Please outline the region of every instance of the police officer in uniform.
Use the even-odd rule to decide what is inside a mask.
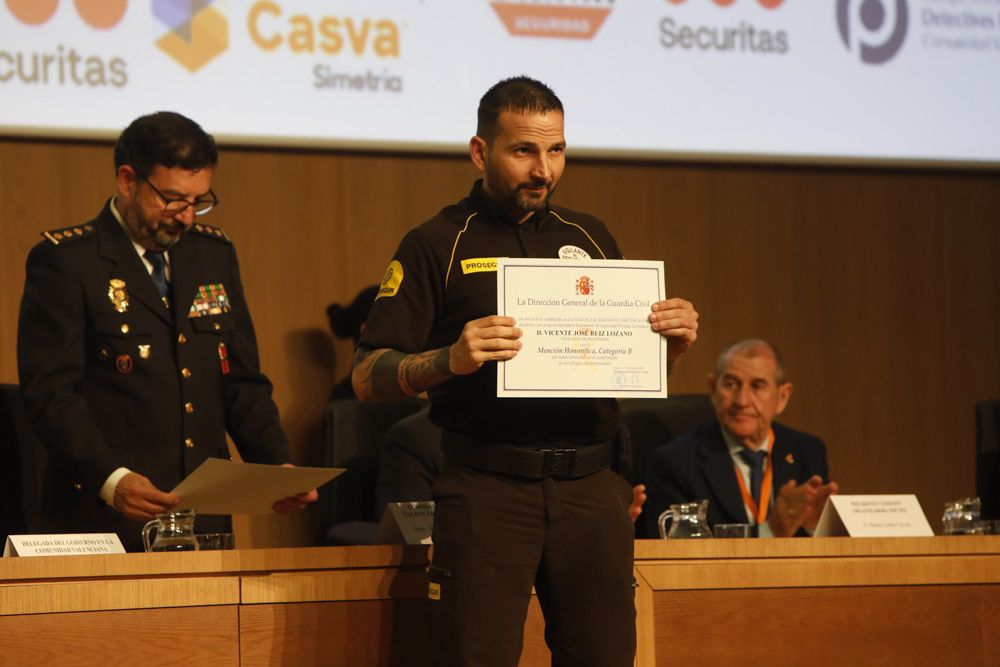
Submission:
[[[140,531],[144,521],[177,506],[181,498],[167,492],[209,457],[228,458],[227,430],[245,461],[288,465],[291,457],[268,380],[260,371],[254,330],[244,296],[235,250],[222,230],[199,222],[218,202],[210,186],[218,155],[214,140],[193,121],[173,112],[160,112],[139,118],[123,131],[115,146],[116,192],[92,222],[48,232],[28,256],[18,333],[18,359],[21,391],[33,428],[46,448],[51,461],[43,504],[52,531],[116,532],[128,550],[141,550]],[[296,511],[315,499],[315,489],[274,503],[276,512]],[[229,517],[198,516],[196,530],[229,530]]]
[[[563,105],[545,84],[524,76],[498,82],[480,101],[477,135],[469,142],[472,161],[483,175],[468,196],[405,235],[385,275],[358,346],[352,375],[356,392],[362,400],[392,399],[427,391],[432,401],[431,420],[441,426],[445,464],[432,490],[436,503],[430,583],[434,661],[440,665],[516,665],[520,656],[524,617],[534,585],[546,619],[545,637],[556,665],[632,666],[635,649],[635,618],[632,569],[633,531],[629,513],[633,490],[612,467],[618,459],[619,410],[615,399],[496,399],[496,362],[513,358],[521,347],[520,332],[512,318],[496,316],[496,257],[530,257],[620,259],[622,254],[605,226],[596,218],[548,204],[564,167]],[[649,317],[652,329],[668,337],[670,366],[696,339],[697,313],[685,299],[670,299],[654,304]]]

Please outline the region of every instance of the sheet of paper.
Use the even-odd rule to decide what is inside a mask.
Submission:
[[[514,317],[523,332],[523,346],[514,359],[497,364],[497,397],[667,397],[667,340],[652,330],[648,320],[651,304],[665,298],[664,266],[662,261],[613,260],[578,260],[499,258],[497,270],[498,314]]]
[[[838,495],[829,496],[813,537],[832,537],[837,536],[870,537],[933,536],[933,531],[928,523],[915,495]]]
[[[246,463],[210,457],[171,491],[181,497],[181,508],[193,508],[200,514],[264,514],[272,512],[271,506],[277,500],[316,488],[345,471],[339,468],[295,467]]]

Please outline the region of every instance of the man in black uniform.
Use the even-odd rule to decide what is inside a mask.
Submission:
[[[116,193],[92,222],[46,233],[28,257],[18,334],[18,359],[21,390],[29,417],[51,460],[50,478],[45,481],[51,531],[116,532],[128,550],[141,549],[139,534],[143,522],[178,505],[180,498],[168,491],[209,457],[229,458],[225,432],[230,433],[245,461],[285,465],[291,460],[268,379],[260,372],[254,330],[244,296],[235,250],[221,229],[194,222],[218,203],[210,185],[218,155],[214,140],[192,121],[176,113],[162,112],[139,118],[123,131],[115,147]],[[274,511],[293,511],[316,499],[313,490],[275,502]],[[198,517],[198,530],[228,530],[229,517]]]
[[[632,566],[633,530],[629,514],[632,492],[627,482],[610,468],[615,459],[619,414],[615,399],[497,399],[495,362],[513,358],[521,346],[521,332],[512,318],[496,316],[496,257],[622,258],[617,245],[602,223],[593,217],[548,205],[564,166],[563,106],[552,91],[536,80],[520,77],[499,82],[480,101],[477,135],[470,142],[471,159],[484,176],[467,197],[405,235],[385,275],[357,350],[353,375],[355,390],[361,400],[389,399],[429,391],[432,421],[443,427],[442,442],[446,463],[434,486],[435,515],[430,589],[435,664],[451,665],[516,665],[521,651],[523,624],[533,584],[546,618],[546,639],[556,665],[631,666],[635,650],[635,619]],[[697,314],[689,302],[674,298],[652,305],[651,328],[667,337],[671,365],[696,339]]]

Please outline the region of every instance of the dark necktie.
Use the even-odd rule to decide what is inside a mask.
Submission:
[[[165,262],[164,253],[155,251],[147,250],[144,254],[145,258],[152,264],[153,269],[151,275],[152,279],[158,290],[161,297],[166,297],[168,293],[168,285],[165,273]]]
[[[739,455],[750,468],[751,494],[755,503],[760,507],[760,495],[762,483],[764,463],[767,456],[767,451],[753,451],[746,449],[739,450]]]

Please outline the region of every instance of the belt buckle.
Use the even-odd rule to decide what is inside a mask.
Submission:
[[[577,450],[572,448],[560,448],[558,449],[547,449],[539,450],[544,454],[543,463],[543,476],[551,476],[559,478],[570,477],[573,473],[575,465]]]

